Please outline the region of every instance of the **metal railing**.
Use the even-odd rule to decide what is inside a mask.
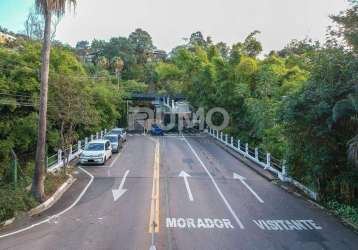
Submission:
[[[60,148],[57,153],[48,157],[47,158],[47,169],[49,172],[53,172],[57,170],[65,165],[65,154],[66,153],[68,156],[68,160],[69,162],[73,160],[79,156],[82,152],[87,144],[89,142],[96,139],[101,139],[106,133],[107,135],[107,129],[104,130],[99,132],[98,132],[94,135],[90,135],[89,137],[85,137],[83,140],[79,140],[77,144],[72,145],[65,149],[65,153],[61,150]]]
[[[258,165],[269,171],[279,178],[282,181],[291,183],[299,189],[308,195],[311,199],[318,200],[318,194],[299,182],[288,176],[287,169],[286,170],[285,160],[280,160],[274,157],[268,152],[264,152],[256,147],[254,148],[250,147],[248,143],[244,143],[240,140],[216,130],[208,128],[208,134],[228,147],[232,149]]]

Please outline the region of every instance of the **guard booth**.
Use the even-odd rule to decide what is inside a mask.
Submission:
[[[169,129],[164,132],[178,132],[178,127],[179,117],[184,115],[189,118],[191,117],[191,113],[188,104],[183,96],[170,97],[162,96],[154,94],[132,93],[127,99],[127,118],[128,128],[129,132],[140,133],[144,133],[148,132],[151,128],[153,124],[157,124],[161,127],[165,127],[172,123],[174,124]]]

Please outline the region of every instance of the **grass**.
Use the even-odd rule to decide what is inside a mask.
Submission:
[[[53,195],[56,191],[63,183],[67,181],[68,177],[64,172],[65,171],[60,171],[60,173],[56,174],[48,174],[45,181],[45,193],[47,197],[48,198]]]
[[[326,203],[327,208],[328,208],[333,211],[336,215],[346,220],[347,220],[353,224],[358,227],[358,207],[354,206],[345,205],[340,203],[336,201],[330,201]]]

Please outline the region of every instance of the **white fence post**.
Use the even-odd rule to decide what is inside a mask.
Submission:
[[[286,162],[287,161],[283,160],[281,173],[278,174],[279,177],[281,181],[285,182],[289,182],[291,180],[288,178],[286,166]]]
[[[237,147],[239,151],[241,151],[240,144],[241,146],[240,139],[238,139],[238,146]]]
[[[91,134],[90,139],[90,141],[93,141],[94,137],[95,136]]]
[[[82,148],[82,144],[81,146],[82,143],[79,139],[78,143],[78,147],[77,152],[80,152]]]
[[[104,133],[105,132],[101,131],[101,139],[103,139]]]
[[[220,132],[220,140],[223,141],[223,132]]]
[[[247,142],[245,145],[245,155],[246,157],[249,153],[249,146]]]
[[[266,158],[266,165],[265,169],[270,168],[271,164],[271,157],[270,153],[267,153]]]
[[[57,163],[60,164],[61,164],[62,160],[62,151],[60,148],[58,151],[58,158]]]
[[[259,152],[257,146],[255,149],[255,158],[258,162],[259,160]]]
[[[107,134],[107,129],[105,129],[104,132],[104,134]]]
[[[70,160],[73,153],[73,148],[71,144],[69,147],[69,158]]]
[[[97,141],[99,138],[99,134],[100,133],[96,132],[96,137]]]
[[[88,137],[85,137],[85,147],[88,143]]]
[[[226,133],[225,138],[225,144],[228,144],[228,135]]]
[[[283,177],[287,177],[286,161],[287,160],[283,160],[282,169],[282,175]]]
[[[232,136],[231,137],[231,146],[234,146],[234,140]]]

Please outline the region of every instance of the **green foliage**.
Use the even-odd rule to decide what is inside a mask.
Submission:
[[[333,198],[345,203],[350,203],[357,199],[355,195],[357,188],[355,184],[358,180],[354,173],[357,162],[357,133],[358,129],[357,116],[358,99],[357,90],[358,60],[355,54],[346,50],[341,46],[328,45],[323,47],[319,43],[308,40],[291,42],[281,51],[271,53],[263,59],[256,59],[262,48],[256,38],[257,32],[253,32],[244,41],[234,44],[228,52],[224,44],[214,46],[205,44],[202,34],[194,34],[188,44],[176,48],[172,53],[170,59],[156,66],[158,78],[157,87],[165,86],[165,93],[185,93],[193,106],[209,109],[213,107],[222,107],[228,111],[231,118],[229,127],[226,131],[261,150],[268,151],[276,158],[288,160],[290,174],[294,177],[320,193],[321,197],[325,199],[332,193],[338,194]]]
[[[340,192],[340,186],[345,184],[346,180],[340,178],[341,175],[352,170],[347,161],[347,142],[358,132],[358,123],[352,117],[358,116],[357,109],[354,108],[356,92],[358,65],[357,57],[350,53],[338,48],[328,48],[319,50],[314,60],[314,69],[309,80],[301,90],[294,94],[286,98],[281,115],[285,126],[286,136],[290,145],[294,145],[300,150],[289,151],[289,163],[293,175],[304,180],[307,175],[311,177],[315,185],[323,196],[335,192]],[[352,190],[355,188],[350,184]],[[334,183],[338,181],[338,186]]]
[[[248,77],[252,76],[256,72],[258,68],[256,60],[248,57],[244,57],[242,58],[241,58],[240,62],[236,67],[236,71],[235,73],[238,80],[241,77]]]
[[[326,203],[326,206],[331,210],[337,215],[349,221],[357,226],[358,226],[358,208],[356,207],[343,204],[340,203],[336,201],[330,201]]]
[[[48,112],[48,133],[47,142],[50,155],[62,145],[72,143],[91,132],[106,127],[115,126],[122,117],[123,109],[123,98],[129,90],[145,91],[147,86],[135,82],[125,83],[122,88],[118,89],[117,82],[112,83],[111,79],[89,80],[86,68],[78,59],[72,49],[60,46],[54,46],[51,53]],[[39,90],[39,76],[41,44],[34,41],[23,41],[19,40],[12,48],[0,47],[0,110],[1,114],[0,119],[0,182],[6,182],[5,177],[9,170],[10,152],[12,148],[16,152],[21,162],[25,162],[33,159],[37,135],[37,129]],[[105,76],[108,71],[104,71]]]
[[[338,15],[332,15],[331,18],[335,23],[339,26],[337,30],[332,30],[331,33],[332,35],[340,37],[344,37],[346,41],[356,53],[358,50],[358,34],[357,30],[358,18],[358,2],[355,0],[350,0],[351,4],[351,8],[347,9],[346,11],[342,12]]]
[[[26,212],[37,205],[37,203],[34,199],[29,192],[24,191],[25,187],[21,186],[14,190],[12,186],[0,186],[0,220],[1,222],[11,218],[17,215],[17,213]]]
[[[122,81],[120,86],[124,92],[125,93],[132,93],[137,92],[142,93],[147,92],[148,86],[148,85],[142,82],[138,82],[134,80],[130,80],[126,81]]]

